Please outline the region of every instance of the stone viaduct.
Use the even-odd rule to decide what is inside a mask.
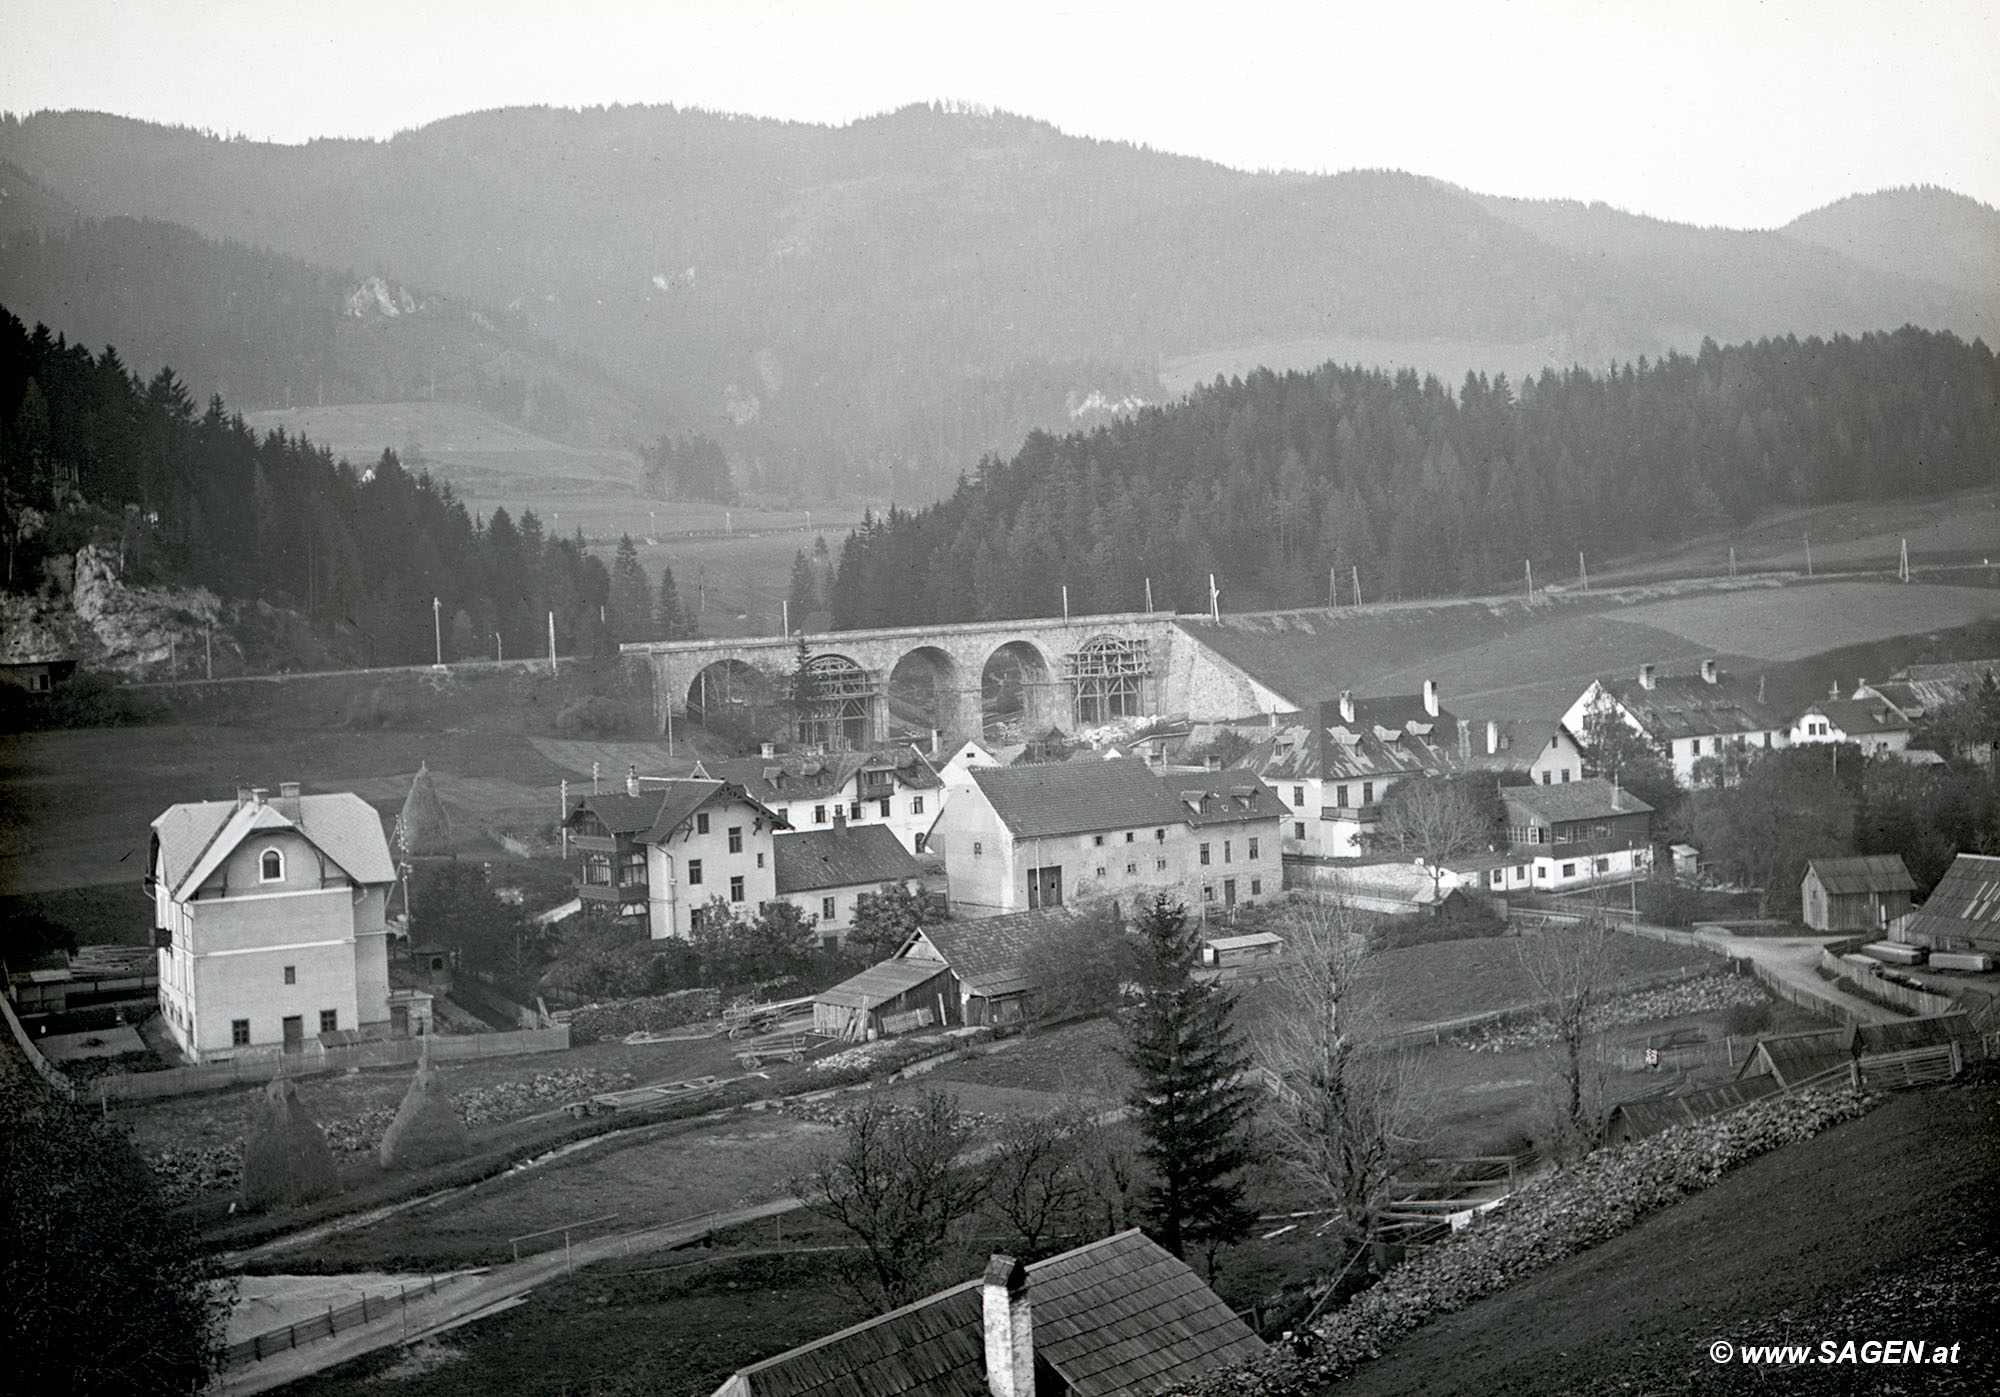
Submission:
[[[983,695],[995,670],[1019,682],[1021,713],[1028,731],[1078,731],[1116,718],[1165,713],[1249,714],[1293,706],[1207,648],[1171,613],[1118,614],[831,632],[804,637],[813,703],[802,738],[832,745],[875,745],[887,739],[891,728],[890,693],[892,682],[904,704],[903,722],[914,727],[909,696],[928,693],[930,721],[948,740],[980,736],[985,718]],[[783,703],[795,692],[800,636],[625,644],[620,648],[629,663],[643,662],[652,675],[654,719],[663,732],[672,716],[708,711],[717,703],[748,707]]]

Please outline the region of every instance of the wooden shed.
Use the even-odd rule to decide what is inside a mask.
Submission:
[[[1852,1029],[1842,1027],[1761,1038],[1738,1072],[1738,1081],[1768,1075],[1781,1087],[1788,1090],[1827,1073],[1833,1068],[1850,1065],[1853,1059]]]
[[[854,1042],[956,1022],[960,991],[949,966],[936,960],[896,959],[883,962],[813,996],[814,1031]]]
[[[1775,1093],[1781,1088],[1772,1076],[1758,1076],[1682,1095],[1653,1097],[1622,1103],[1610,1112],[1606,1126],[1606,1143],[1617,1144],[1644,1138],[1673,1126],[1695,1122]]]
[[[1899,855],[1877,855],[1845,858],[1817,858],[1810,860],[1801,884],[1803,919],[1808,926],[1821,931],[1879,931],[1910,910],[1915,889],[1914,881]]]

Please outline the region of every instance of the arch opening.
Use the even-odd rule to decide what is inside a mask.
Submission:
[[[1075,652],[1065,657],[1065,675],[1071,690],[1071,712],[1079,727],[1092,727],[1143,715],[1145,680],[1151,671],[1147,640],[1105,635],[1092,638]]]
[[[1054,723],[1047,700],[1052,673],[1049,663],[1034,645],[1025,641],[1010,641],[996,648],[986,660],[981,670],[981,727],[984,734],[1002,741],[1024,741],[1039,735]]]
[[[685,697],[685,708],[690,718],[709,730],[739,742],[753,741],[768,730],[777,707],[777,694],[769,675],[739,659],[729,658],[713,662],[699,671],[690,682]]]
[[[911,740],[927,744],[933,731],[954,734],[959,726],[959,691],[963,688],[958,665],[945,651],[934,646],[920,646],[902,655],[891,669],[884,694],[890,738],[898,741]]]
[[[854,661],[843,655],[822,655],[811,658],[793,677],[792,703],[796,741],[804,747],[826,750],[850,750],[869,746],[871,736],[871,709],[877,693],[873,678]]]

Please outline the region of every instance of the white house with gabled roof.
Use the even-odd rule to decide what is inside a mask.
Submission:
[[[162,1019],[178,1047],[195,1061],[300,1051],[332,1034],[388,1035],[392,1026],[385,920],[387,897],[396,876],[379,814],[352,792],[306,795],[287,782],[274,800],[262,789],[244,789],[235,800],[177,804],[153,821],[148,883],[154,898]]]

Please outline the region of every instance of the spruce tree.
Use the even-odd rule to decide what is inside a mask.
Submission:
[[[1235,997],[1213,980],[1196,978],[1200,944],[1183,905],[1162,894],[1137,918],[1136,991],[1122,1016],[1127,1058],[1138,1074],[1138,1085],[1130,1099],[1154,1176],[1142,1200],[1156,1241],[1178,1257],[1191,1242],[1209,1250],[1246,1236],[1256,1214],[1245,1204],[1242,1172],[1251,1159],[1248,1135],[1255,1091],[1241,1079],[1252,1063],[1232,1023]]]
[[[614,638],[619,641],[636,641],[657,638],[654,616],[652,584],[638,555],[636,545],[630,534],[623,534],[620,540],[611,571],[609,619]]]
[[[668,640],[692,639],[700,634],[692,611],[681,600],[671,567],[663,562],[658,587],[658,598],[655,616],[661,637]]]
[[[790,624],[794,631],[805,630],[807,616],[813,611],[822,609],[818,574],[805,549],[800,549],[796,555],[791,574],[788,597]]]

